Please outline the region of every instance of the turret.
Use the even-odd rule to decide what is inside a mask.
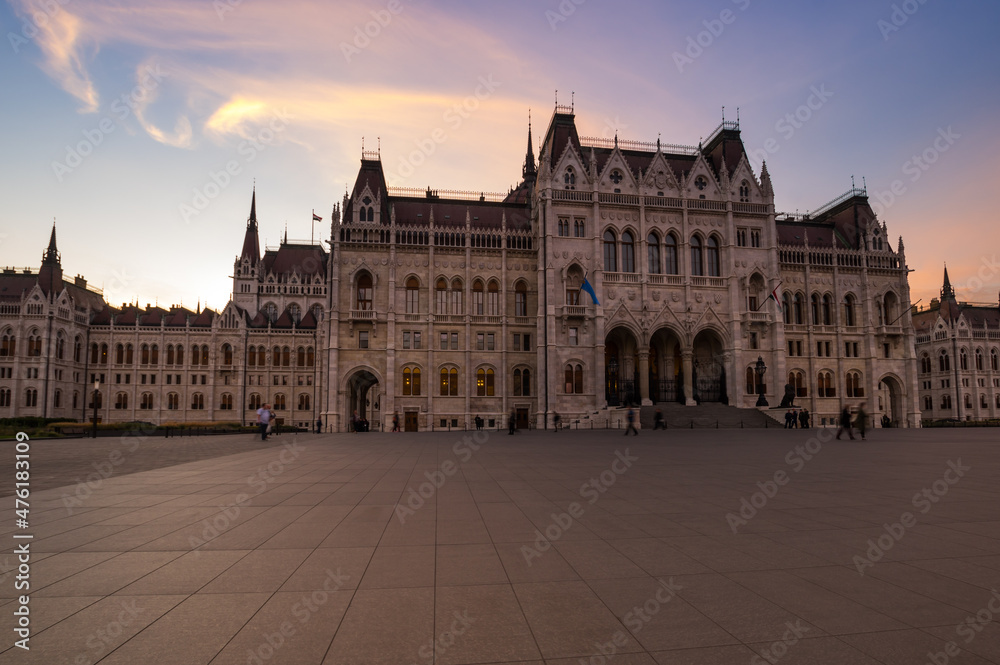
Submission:
[[[41,268],[39,272],[39,285],[45,294],[51,297],[62,290],[63,275],[61,264],[61,257],[57,248],[55,222],[53,222],[49,245],[43,254]]]
[[[238,306],[255,312],[257,308],[257,289],[259,274],[259,266],[261,258],[256,210],[255,187],[252,196],[251,207],[246,229],[243,246],[240,256],[236,259],[234,267],[234,279],[233,300]]]

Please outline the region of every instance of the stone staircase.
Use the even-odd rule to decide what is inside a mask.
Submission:
[[[656,409],[662,410],[667,429],[689,428],[699,429],[711,428],[728,429],[751,428],[783,428],[783,421],[778,420],[768,412],[763,412],[753,408],[740,408],[717,403],[704,403],[697,406],[688,407],[672,402],[637,408],[641,430],[649,430],[653,428]],[[583,417],[564,420],[563,426],[572,429],[625,429],[627,421],[627,407],[603,409],[593,412]],[[773,412],[783,418],[784,411]]]
[[[751,428],[783,428],[783,422],[776,419],[768,412],[763,412],[754,408],[740,408],[719,403],[703,403],[697,406],[688,407],[675,403],[664,403],[653,406],[642,406],[639,412],[642,429],[653,429],[656,409],[662,410],[667,429],[688,428],[713,428],[728,429]]]

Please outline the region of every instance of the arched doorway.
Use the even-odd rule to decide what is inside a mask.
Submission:
[[[605,390],[608,407],[614,407],[639,403],[638,346],[634,335],[627,328],[619,327],[612,330],[607,336],[605,342]]]
[[[649,382],[650,398],[654,403],[669,402],[675,402],[684,403],[683,383],[683,367],[681,349],[681,343],[678,335],[668,328],[661,328],[651,336],[649,350]]]
[[[692,385],[695,401],[699,403],[708,402],[715,402],[728,403],[728,397],[726,387],[726,373],[722,358],[724,351],[723,344],[718,334],[714,330],[706,329],[699,332],[694,339],[692,365]]]
[[[349,430],[353,421],[353,414],[357,413],[359,419],[367,420],[371,429],[377,430],[381,421],[380,406],[380,394],[378,378],[368,370],[361,369],[352,374],[348,380],[346,394],[347,399],[346,410],[346,422]]]
[[[900,383],[893,375],[887,375],[880,380],[878,387],[878,401],[877,408],[881,413],[878,417],[880,426],[902,427],[907,425],[906,418],[903,407],[903,391]]]

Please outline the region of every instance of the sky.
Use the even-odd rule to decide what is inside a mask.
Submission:
[[[1000,292],[1000,232],[994,195],[1000,167],[1000,135],[990,125],[1000,103],[1000,3],[966,0],[847,0],[833,4],[758,0],[672,1],[541,0],[508,2],[397,0],[354,1],[172,0],[157,1],[8,0],[0,5],[3,157],[0,161],[0,265],[37,268],[55,218],[64,273],[84,276],[113,303],[224,307],[231,292],[233,260],[240,251],[254,186],[262,245],[275,246],[286,231],[290,240],[329,239],[331,210],[355,179],[362,149],[380,151],[389,186],[506,192],[521,176],[529,111],[537,147],[557,101],[574,104],[579,134],[692,145],[739,112],[742,136],[756,172],[766,158],[779,211],[813,211],[863,181],[891,239],[904,238],[913,302],[937,296],[945,262],[960,299],[996,303]],[[313,228],[312,210],[324,218]]]

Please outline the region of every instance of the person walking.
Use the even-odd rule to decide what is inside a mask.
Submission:
[[[265,404],[257,410],[257,422],[260,432],[262,441],[266,441],[267,439],[268,430],[272,415],[269,404]]]
[[[865,410],[866,402],[861,402],[858,408],[855,421],[857,429],[858,429],[862,440],[866,440],[867,423],[868,415]]]
[[[638,436],[638,431],[635,425],[635,414],[634,410],[630,407],[627,412],[627,428],[625,431],[624,436],[627,436],[630,430],[636,436]]]
[[[316,423],[316,433],[318,434],[322,433],[322,418],[318,416]]]
[[[352,415],[351,420],[351,430],[356,433],[359,431],[360,425],[360,420],[357,411],[355,410]]]
[[[556,411],[554,411],[553,419],[554,427],[554,432],[557,434],[561,426],[561,418],[560,414]]]
[[[516,426],[516,417],[515,410],[512,408],[508,420],[508,429],[509,427],[508,435],[514,435]]]
[[[851,440],[855,439],[852,429],[851,420],[851,414],[849,408],[845,405],[841,413],[839,421],[839,427],[836,435],[836,439],[840,439],[842,433],[846,430]]]
[[[657,409],[654,416],[654,425],[653,430],[661,429],[666,430],[665,420],[662,411],[659,409]]]
[[[400,432],[399,421],[399,416],[397,410],[393,415],[392,424],[393,424],[391,432]]]

